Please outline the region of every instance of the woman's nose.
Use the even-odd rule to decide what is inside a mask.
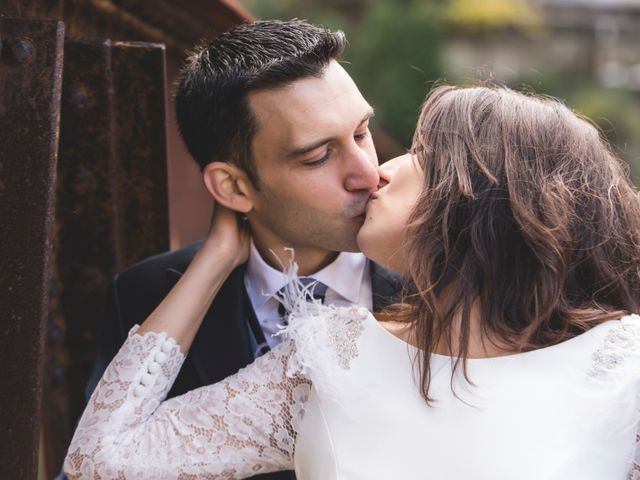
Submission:
[[[378,189],[383,187],[389,183],[397,170],[401,162],[405,158],[405,154],[404,156],[397,157],[387,161],[378,167],[378,174],[380,178],[378,185]]]

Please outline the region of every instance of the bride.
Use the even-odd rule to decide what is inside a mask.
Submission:
[[[640,479],[640,317],[634,315],[640,304],[640,199],[621,164],[592,125],[553,99],[524,95],[502,87],[441,87],[434,89],[424,104],[410,153],[380,166],[381,187],[370,199],[357,242],[368,257],[403,274],[407,284],[401,304],[375,315],[362,308],[327,307],[304,299],[310,288],[293,282],[283,301],[291,312],[282,344],[227,380],[163,402],[208,307],[227,275],[248,257],[248,235],[231,212],[217,206],[209,236],[182,279],[142,325],[134,327],[93,394],[76,431],[63,468],[70,478],[242,478],[276,470],[295,469],[298,479],[573,479],[590,480]]]

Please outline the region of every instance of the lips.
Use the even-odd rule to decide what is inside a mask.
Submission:
[[[347,214],[351,217],[360,221],[364,219],[366,215],[368,205],[371,199],[372,195],[369,195],[365,197],[360,197],[358,204],[352,204],[349,210],[351,211]]]
[[[370,205],[371,205],[371,202],[378,198],[377,197],[375,194],[371,194],[365,206],[365,215],[368,210]]]

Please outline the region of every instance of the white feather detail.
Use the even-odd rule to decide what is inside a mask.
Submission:
[[[295,347],[295,351],[290,358],[288,368],[288,375],[302,374],[313,382],[315,388],[332,397],[338,393],[338,386],[343,385],[352,362],[358,355],[358,340],[364,329],[364,322],[371,314],[366,308],[357,306],[341,307],[323,304],[312,296],[314,284],[305,285],[297,279],[298,266],[293,260],[293,251],[289,249],[291,253],[291,261],[283,270],[288,280],[283,294],[276,294],[276,298],[283,304],[289,313],[287,325],[281,326],[281,330],[276,334],[292,341]]]

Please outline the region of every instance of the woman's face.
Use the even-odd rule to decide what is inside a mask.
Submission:
[[[367,257],[388,268],[402,273],[406,271],[406,260],[402,248],[405,232],[409,217],[422,190],[423,172],[413,155],[407,154],[388,161],[379,167],[380,183],[377,192],[371,195],[366,208],[365,220],[357,235],[357,241],[361,250]]]

